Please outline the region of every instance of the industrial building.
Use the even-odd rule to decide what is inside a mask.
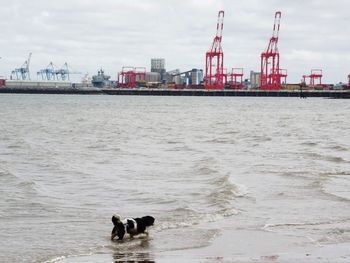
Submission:
[[[250,88],[253,89],[258,89],[260,85],[260,72],[258,72],[250,71]]]

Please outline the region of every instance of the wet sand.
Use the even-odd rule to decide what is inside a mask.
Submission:
[[[203,262],[207,263],[214,262],[232,262],[247,263],[256,262],[261,263],[266,262],[301,263],[319,263],[323,262],[342,263],[349,262],[350,254],[350,243],[326,244],[318,244],[305,237],[287,236],[272,232],[261,230],[246,230],[232,229],[228,226],[222,229],[212,242],[206,247],[187,249],[177,249],[169,251],[158,251],[157,246],[172,241],[159,239],[155,236],[148,239],[139,239],[139,248],[133,249],[129,252],[125,250],[118,252],[118,243],[111,244],[116,250],[110,253],[103,253],[86,256],[72,257],[57,261],[60,263],[85,263],[128,262],[142,262],[146,263],[161,262],[167,263],[184,262]],[[180,240],[187,238],[184,236],[179,236]]]

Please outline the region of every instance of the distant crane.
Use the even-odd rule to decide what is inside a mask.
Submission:
[[[29,69],[32,53],[29,53],[28,59],[27,59],[21,67],[13,70],[11,74],[11,78],[15,78],[14,77],[18,80],[30,80],[30,73]]]
[[[73,74],[82,74],[81,72],[73,71],[69,70],[68,64],[66,61],[63,66],[60,69],[56,70],[55,69],[56,78],[57,80],[62,81],[70,81],[70,75]]]
[[[146,68],[144,67],[134,67],[124,66],[121,71],[118,75],[118,88],[136,88],[137,84],[137,82],[146,82]]]
[[[267,49],[261,55],[261,66],[260,81],[260,85],[261,89],[266,90],[281,90],[281,78],[284,78],[286,83],[287,71],[280,69],[280,56],[278,48],[279,32],[280,28],[281,12],[279,11],[275,13],[275,18],[272,37],[269,42]]]
[[[244,69],[242,68],[232,68],[231,72],[228,73],[226,79],[226,83],[230,88],[235,89],[239,89],[243,88],[243,80],[244,72],[243,74]]]
[[[303,80],[305,84],[306,82],[306,78],[309,78],[310,80],[310,88],[315,88],[316,85],[322,86],[322,81],[323,73],[322,69],[312,69],[310,75],[303,75]],[[316,82],[318,79],[318,84],[316,84]]]
[[[40,76],[41,76],[42,80],[46,80],[50,81],[51,80],[55,80],[56,76],[55,68],[54,67],[53,62],[49,62],[51,63],[45,68],[37,72],[37,75]]]
[[[224,23],[224,12],[222,9],[218,14],[217,28],[216,35],[211,46],[210,50],[206,52],[206,62],[205,83],[205,88],[209,90],[222,90],[224,87],[224,79],[225,75],[224,70],[224,55],[223,50],[221,45],[222,39],[222,35]]]

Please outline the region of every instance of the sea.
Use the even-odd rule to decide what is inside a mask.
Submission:
[[[78,95],[39,95],[1,94],[0,99],[0,262],[57,262],[87,256],[101,255],[110,256],[110,262],[166,262],[172,255],[186,257],[187,251],[203,251],[228,231],[233,234],[244,231],[253,231],[281,239],[293,238],[293,247],[311,247],[343,246],[350,248],[350,101],[318,98],[216,97],[177,97]],[[112,243],[110,236],[113,225],[110,219],[114,213],[126,217],[141,217],[147,215],[155,217],[155,225],[149,229],[149,235]],[[197,262],[222,262],[227,259],[233,262],[257,262],[247,251],[229,250],[224,258],[202,258],[198,253]],[[286,249],[285,243],[273,245],[276,253]],[[318,260],[316,256],[313,262],[335,262],[325,257]],[[344,262],[350,262],[350,252],[341,255]],[[271,262],[277,257],[261,257]],[[246,242],[244,235],[239,243]]]

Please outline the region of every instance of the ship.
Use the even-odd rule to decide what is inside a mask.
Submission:
[[[103,88],[111,86],[112,82],[110,80],[111,77],[107,75],[105,75],[103,69],[101,68],[98,72],[98,74],[93,76],[91,81],[93,86],[99,88]]]

